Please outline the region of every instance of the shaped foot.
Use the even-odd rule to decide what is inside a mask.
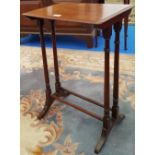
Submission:
[[[102,133],[100,138],[95,148],[95,153],[98,154],[100,152],[104,145],[107,140],[111,130],[114,126],[115,125],[116,125],[122,122],[122,120],[126,117],[122,114],[119,114],[117,118],[118,119],[112,119],[111,121],[111,125],[109,129],[104,129],[103,127],[102,132]]]
[[[109,131],[105,129],[103,129],[102,132],[101,136],[95,148],[95,153],[98,154],[100,152],[104,145],[108,137],[109,133]]]
[[[54,100],[55,99],[52,98],[48,99],[45,103],[45,105],[43,109],[38,116],[38,118],[39,120],[43,118],[47,113],[51,105],[54,101]]]
[[[122,121],[125,117],[125,115],[123,114],[119,114],[117,119],[114,120],[113,125],[116,124],[118,124],[122,122]]]

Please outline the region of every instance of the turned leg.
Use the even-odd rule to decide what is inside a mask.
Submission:
[[[104,80],[104,112],[103,123],[103,127],[101,137],[95,149],[95,153],[99,153],[101,150],[103,146],[106,141],[108,134],[110,130],[111,125],[110,114],[110,85],[109,80],[110,68],[109,64],[110,65],[109,59],[110,49],[110,39],[112,32],[112,26],[111,26],[107,28],[102,31],[103,32],[103,36],[105,40],[105,58],[104,73],[105,71]]]
[[[115,38],[115,45],[114,60],[114,79],[113,94],[113,101],[112,112],[112,116],[113,118],[117,118],[119,113],[119,107],[118,103],[119,97],[118,98],[119,94],[119,54],[120,38],[120,32],[122,25],[122,21],[118,22],[114,24]]]
[[[87,36],[85,37],[84,37],[86,41],[87,45],[87,48],[93,48],[94,46],[94,40],[93,36]]]
[[[128,17],[127,17],[125,18],[124,19],[124,49],[127,50],[127,41],[128,33],[127,35],[128,31]]]
[[[46,54],[45,42],[43,28],[43,24],[44,24],[43,20],[38,20],[37,23],[39,27],[40,33],[40,41],[42,53],[43,66],[44,70],[44,76],[45,80],[46,92],[45,90],[46,94],[46,100],[45,105],[41,113],[39,114],[38,119],[39,119],[43,118],[48,111],[50,107],[54,100],[54,99],[51,98],[51,93],[52,93],[51,91],[49,78],[48,67],[47,59]]]
[[[127,50],[127,41],[128,33],[127,35],[128,31],[128,17],[125,17],[124,20],[124,49]],[[124,4],[129,4],[130,2],[130,0],[124,0]]]
[[[109,129],[110,125],[110,85],[109,81],[110,77],[109,79],[110,69],[110,59],[109,61],[110,53],[110,39],[112,32],[112,27],[110,27],[108,28],[103,30],[103,34],[105,41],[105,50],[104,48],[105,54],[105,58],[104,73],[105,73],[104,78],[104,111],[103,126],[105,129]]]
[[[114,63],[114,79],[113,94],[113,99],[112,114],[112,118],[114,119],[118,119],[119,115],[120,116],[123,118],[124,118],[124,115],[120,115],[119,114],[119,107],[118,103],[119,99],[119,56],[120,40],[120,33],[122,25],[122,21],[120,21],[114,24],[115,38],[115,48]]]
[[[105,67],[104,86],[104,109],[103,126],[101,136],[98,143],[97,144],[95,149],[95,153],[99,153],[104,145],[109,135],[111,130],[115,124],[119,124],[124,118],[124,115],[119,114],[118,99],[119,78],[119,38],[122,22],[121,20],[120,22],[118,22],[114,25],[114,29],[116,34],[115,39],[115,48],[114,73],[114,97],[112,111],[112,119],[110,116],[110,85],[109,81],[110,67],[109,57],[110,49],[110,39],[112,28],[110,27],[106,29],[103,30],[103,34],[105,41]]]
[[[99,47],[98,46],[98,30],[95,30],[95,48]]]
[[[52,38],[53,52],[54,69],[55,75],[55,86],[56,94],[60,96],[63,96],[64,97],[69,95],[69,93],[62,88],[61,87],[60,79],[59,74],[59,67],[58,60],[57,51],[56,42],[55,27],[55,21],[50,21],[52,33]]]

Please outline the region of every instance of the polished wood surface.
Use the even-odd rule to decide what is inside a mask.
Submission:
[[[39,18],[44,19],[55,20],[64,21],[77,22],[91,24],[100,24],[105,22],[127,11],[132,9],[132,6],[130,5],[118,4],[99,4],[75,3],[65,3],[61,4],[58,4],[50,6],[32,11],[23,14],[23,15],[34,18]]]
[[[41,8],[41,1],[39,0],[26,0],[28,1],[24,0],[21,0],[20,3],[20,31],[24,32],[27,31],[29,32],[33,30],[33,32],[34,32],[38,31],[39,33],[39,31],[37,27],[36,28],[36,23],[22,15],[25,11],[26,12],[36,9]]]
[[[61,21],[56,21],[55,26],[56,24],[56,35],[71,35],[77,38],[78,39],[86,42],[88,48],[93,48],[91,47],[97,46],[97,42],[94,41],[94,39],[96,40],[98,39],[96,33],[97,35],[95,28],[92,26],[94,25],[90,25],[82,23],[69,22]],[[79,3],[98,3],[101,1],[99,0],[42,0],[42,3],[44,7],[60,3],[66,3],[70,2]],[[47,22],[45,22],[45,26],[48,32],[50,32],[50,27]]]
[[[39,34],[39,30],[36,26],[34,21],[29,19],[22,15],[22,13],[30,11],[35,9],[39,9],[39,8],[48,6],[53,5],[59,3],[66,3],[70,2],[79,3],[100,3],[100,0],[20,0],[20,32],[21,36],[23,36],[29,34]],[[97,47],[97,34],[95,29],[93,25],[87,25],[89,24],[70,22],[60,21],[56,21],[56,35],[70,35],[86,43],[87,47],[90,48]],[[45,21],[44,28],[45,34],[50,34],[51,28],[50,23],[49,25],[48,21]],[[95,42],[94,40],[95,38]]]

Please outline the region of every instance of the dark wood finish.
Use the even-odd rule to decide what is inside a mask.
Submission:
[[[104,74],[105,74],[104,77],[104,113],[103,124],[102,133],[99,141],[96,146],[95,151],[95,153],[99,153],[105,143],[106,140],[108,135],[107,135],[110,131],[112,124],[110,116],[110,85],[109,81],[110,67],[109,57],[110,51],[110,39],[112,32],[112,25],[109,25],[109,27],[105,29],[103,29],[103,36],[105,40],[105,50],[104,48],[105,53],[105,57]]]
[[[47,112],[54,100],[57,100],[63,103],[89,115],[103,122],[103,126],[100,139],[95,148],[95,153],[99,153],[104,145],[107,139],[110,132],[114,125],[120,123],[124,119],[124,115],[119,114],[118,98],[119,82],[119,39],[122,22],[122,20],[128,16],[131,11],[132,7],[131,5],[114,5],[116,4],[111,5],[91,4],[86,4],[82,3],[82,4],[69,3],[67,4],[59,4],[36,10],[23,14],[32,19],[38,20],[41,36],[41,42],[43,57],[43,61],[45,61],[44,67],[45,73],[44,71],[45,76],[46,89],[47,91],[49,81],[46,77],[48,74],[45,56],[45,47],[43,35],[43,25],[42,23],[43,19],[49,20],[51,24],[52,34],[52,38],[54,61],[55,77],[56,81],[55,85],[56,89],[56,92],[52,94],[47,92],[47,98],[49,98],[49,94],[51,94],[50,101],[47,105],[47,102],[39,118],[42,118]],[[55,21],[65,21],[82,23],[89,24],[93,24],[94,26],[102,29],[103,34],[105,41],[105,64],[104,71],[105,69],[104,84],[104,103],[102,107],[97,101],[90,99],[61,87],[59,76],[58,63],[56,43],[55,30]],[[103,108],[104,108],[104,115],[102,118],[94,113],[80,107],[62,99],[62,96],[66,96],[71,94],[80,98],[86,100]],[[109,56],[110,52],[110,39],[112,31],[112,25],[114,25],[115,35],[115,46],[114,69],[114,84],[113,97],[112,118],[110,114],[111,110],[110,103],[110,85],[109,81],[110,71],[110,60]],[[69,11],[72,10],[72,12]]]
[[[54,68],[55,76],[55,84],[56,92],[58,93],[60,89],[61,84],[60,86],[59,70],[58,63],[57,51],[56,42],[55,27],[55,21],[52,20],[51,23],[52,36],[52,40],[53,52]]]
[[[128,33],[127,35],[128,31],[128,18],[130,17],[125,17],[124,20],[124,49],[127,50],[127,41]],[[124,4],[130,4],[130,0],[123,0]],[[103,0],[99,0],[100,5],[101,4],[105,3],[105,1]],[[99,30],[97,33],[97,36],[99,36]]]
[[[54,100],[50,97],[52,92],[51,91],[49,78],[48,67],[47,59],[46,54],[45,42],[43,28],[43,24],[44,24],[43,20],[37,20],[37,22],[40,32],[40,39],[42,54],[43,63],[44,71],[45,84],[46,88],[46,100],[44,108],[38,117],[38,119],[39,119],[43,118],[48,111],[51,105]]]
[[[130,0],[124,0],[124,4],[130,4]]]
[[[46,95],[47,99],[51,94],[51,91],[49,77],[48,70],[48,66],[46,53],[45,42],[43,30],[43,20],[38,20],[38,24],[40,31],[40,40],[42,52],[43,65],[44,69],[44,73],[46,88]]]
[[[105,0],[99,0],[100,5],[101,4],[104,4],[105,2]]]
[[[103,108],[104,108],[104,106],[98,102],[92,99],[90,99],[82,95],[76,93],[67,89],[62,87],[61,89],[65,90],[65,91],[69,93],[67,94],[71,94],[84,100],[89,101],[87,102],[92,103]]]
[[[128,16],[124,18],[124,49],[127,50],[127,41],[128,33],[127,35],[128,31],[128,20],[129,16]],[[124,4],[130,4],[130,0],[124,0]]]
[[[127,50],[127,41],[128,33],[127,35],[128,31],[128,17],[127,17],[125,18],[124,19],[124,49]]]
[[[77,105],[71,103],[62,99],[56,95],[52,95],[52,99],[53,98],[67,105],[72,107],[73,108],[78,110],[90,116],[92,116],[92,117],[101,121],[103,121],[103,117],[99,116],[98,115],[83,108]]]
[[[110,127],[110,110],[109,112],[110,106],[110,86],[109,79],[110,69],[109,71],[110,67],[109,59],[110,49],[110,39],[112,32],[112,24],[111,26],[107,27],[109,28],[103,29],[103,36],[105,40],[105,50],[104,48],[105,54],[105,58],[104,73],[104,77],[105,75],[104,80],[104,109],[105,107],[104,112],[103,128],[107,129],[107,131]]]
[[[113,100],[112,115],[113,118],[117,119],[117,118],[119,114],[119,108],[118,104],[119,94],[119,53],[120,37],[120,32],[122,25],[122,21],[120,21],[114,24],[115,38],[115,53],[114,58],[115,56],[114,61],[114,80],[113,95]]]
[[[122,123],[120,122],[126,117],[124,115],[120,114],[119,115],[117,119],[110,119],[111,124],[109,129],[107,130],[103,128],[102,131],[100,138],[95,148],[95,152],[96,154],[100,153],[101,150],[106,142],[111,131],[114,126],[120,124],[118,123]]]
[[[96,47],[97,45],[97,41],[93,39],[97,39],[97,37],[93,25],[88,25],[79,23],[67,22],[68,23],[61,21],[56,21],[56,34],[59,35],[71,35],[77,38],[78,40],[79,36],[78,38],[79,35],[85,43],[86,42],[87,47],[89,48]],[[42,7],[58,3],[67,2],[73,2],[78,3],[82,2],[93,3],[99,3],[99,0],[20,0],[20,10],[21,14],[28,11]],[[20,19],[20,28],[21,36],[28,34],[38,34],[39,32],[38,28],[35,26],[35,22],[32,21],[28,19],[23,16],[21,16]],[[44,25],[45,33],[46,34],[50,34],[50,29],[51,27],[47,21],[45,21],[45,27]]]
[[[21,34],[22,35],[28,32],[29,34],[29,32],[33,32],[34,33],[39,32],[39,29],[36,27],[36,23],[33,21],[23,16],[22,17],[22,13],[36,9],[40,8],[41,6],[41,1],[39,0],[20,0],[20,26],[21,24],[20,28]]]
[[[132,7],[131,5],[127,5],[119,4],[121,5],[111,4],[90,4],[82,3],[78,4],[74,3],[60,3],[62,4],[53,5],[39,9],[33,10],[23,14],[23,15],[34,18],[39,19],[44,19],[53,20],[64,21],[69,22],[67,21],[74,22],[89,24],[92,24],[99,25],[104,23],[110,20],[116,19],[117,16],[125,12],[129,11]]]

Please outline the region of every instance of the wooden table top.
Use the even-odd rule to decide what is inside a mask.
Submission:
[[[38,18],[43,19],[56,20],[63,21],[78,22],[92,24],[101,24],[123,13],[132,9],[132,5],[125,4],[127,5],[121,4],[102,4],[80,3],[59,3],[61,4],[57,4],[42,8],[31,11],[28,12],[23,14],[24,15],[28,17]]]

